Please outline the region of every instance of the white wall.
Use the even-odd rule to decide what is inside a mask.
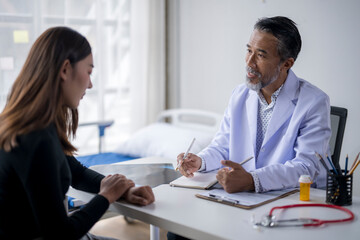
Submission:
[[[176,55],[171,59],[176,66],[175,75],[170,80],[178,80],[174,86],[178,91],[171,100],[172,107],[197,108],[223,113],[233,88],[237,85],[244,82],[245,68],[244,58],[247,42],[257,19],[265,16],[269,17],[279,15],[287,16],[297,23],[303,42],[303,47],[293,69],[298,76],[309,81],[323,90],[330,96],[332,105],[346,107],[349,111],[340,164],[344,167],[344,160],[347,152],[352,162],[355,156],[360,150],[360,108],[359,104],[360,94],[359,64],[360,52],[360,1],[356,0],[253,0],[183,0],[175,2],[176,13],[172,32],[175,32]],[[354,186],[354,194],[360,196],[360,166],[355,173]]]

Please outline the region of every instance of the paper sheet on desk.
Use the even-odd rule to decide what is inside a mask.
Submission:
[[[276,200],[282,198],[299,191],[298,189],[287,189],[262,193],[249,192],[229,193],[222,189],[215,189],[207,192],[196,194],[197,197],[230,205],[242,208],[248,209],[256,207]]]

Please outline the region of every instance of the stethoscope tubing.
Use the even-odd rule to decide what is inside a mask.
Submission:
[[[328,204],[318,204],[314,203],[312,204],[296,204],[273,207],[270,211],[269,213],[269,217],[273,217],[273,212],[278,209],[285,209],[301,207],[319,207],[332,208],[337,209],[341,211],[346,212],[349,216],[348,218],[329,220],[324,220],[312,218],[308,218],[314,222],[310,223],[305,223],[301,225],[305,227],[315,226],[319,226],[323,224],[330,223],[335,223],[352,221],[354,218],[354,214],[348,209],[340,206]]]

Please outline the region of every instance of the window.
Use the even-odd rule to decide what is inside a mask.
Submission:
[[[128,136],[128,125],[130,121],[129,90],[129,73],[130,27],[130,0],[66,0],[62,1],[44,0],[0,0],[0,36],[1,40],[0,49],[0,111],[5,105],[7,95],[25,60],[32,44],[41,33],[49,27],[63,25],[73,28],[85,36],[89,41],[92,47],[95,67],[92,76],[93,88],[87,92],[79,107],[80,123],[104,120],[115,120],[114,124],[106,134],[105,149],[112,149],[111,143],[117,143]],[[98,152],[98,132],[97,127],[79,127],[74,145],[78,147],[80,155]]]

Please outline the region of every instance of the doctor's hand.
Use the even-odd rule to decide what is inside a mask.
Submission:
[[[155,200],[155,198],[152,190],[150,186],[141,186],[139,187],[133,187],[128,190],[124,195],[124,199],[128,202],[134,204],[144,206],[153,203]]]
[[[109,175],[102,179],[100,186],[100,187],[99,195],[105,196],[104,197],[108,200],[110,204],[114,202],[118,199],[130,188],[135,186],[134,182],[133,181],[128,179],[124,176],[119,174],[115,174],[113,175]]]
[[[226,166],[226,167],[219,170],[216,176],[216,177],[218,181],[223,187],[226,192],[231,193],[239,192],[244,191],[253,191],[255,188],[253,179],[251,174],[249,173],[239,164],[229,160],[222,160],[221,163],[222,165]]]
[[[199,170],[201,166],[202,163],[201,158],[194,154],[190,153],[188,153],[187,157],[183,160],[184,153],[182,153],[177,156],[177,162],[178,166],[180,163],[179,170],[181,174],[187,177],[193,177],[194,175],[193,173]]]

